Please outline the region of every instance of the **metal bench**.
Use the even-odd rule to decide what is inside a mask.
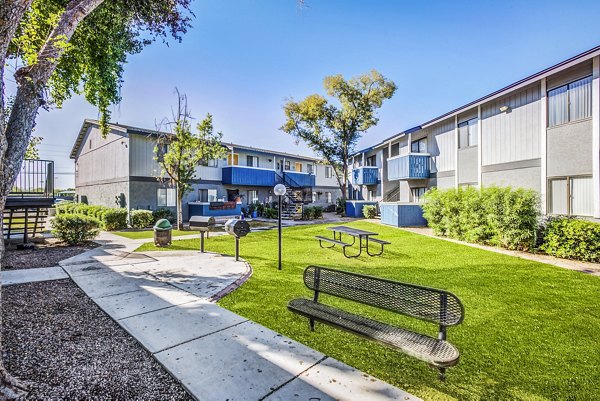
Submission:
[[[319,240],[319,243],[322,248],[331,248],[337,245],[342,246],[340,247],[345,247],[353,245],[353,242],[352,244],[346,243],[340,240],[325,237],[321,236],[315,236],[315,238]],[[334,244],[330,246],[323,246],[322,241],[326,242]]]
[[[367,239],[367,253],[371,256],[379,256],[383,254],[384,249],[384,245],[392,244],[391,243],[391,242],[379,239],[372,237],[371,237]],[[380,252],[372,254],[369,250],[368,245],[371,243],[376,243],[380,245],[380,247],[381,245]]]
[[[445,380],[446,369],[457,364],[459,360],[459,351],[455,346],[446,341],[447,327],[460,324],[464,317],[464,309],[460,300],[452,292],[409,284],[317,266],[308,266],[304,272],[304,284],[315,293],[313,299],[300,298],[291,300],[288,304],[288,310],[309,318],[310,329],[314,332],[315,320],[366,338],[398,350],[415,358],[421,360],[438,369],[440,380]],[[336,308],[319,302],[320,293],[350,300],[436,324],[439,326],[438,338],[419,333]]]

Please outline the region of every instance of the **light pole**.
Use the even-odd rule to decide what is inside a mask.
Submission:
[[[281,184],[277,184],[274,188],[274,194],[278,196],[278,270],[282,270],[282,196],[286,193],[286,189],[285,185]]]

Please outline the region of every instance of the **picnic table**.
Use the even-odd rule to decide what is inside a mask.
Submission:
[[[353,258],[360,257],[364,248],[369,256],[378,256],[382,254],[384,249],[384,245],[390,244],[390,242],[372,237],[379,235],[378,233],[345,226],[333,226],[326,229],[333,231],[333,239],[322,236],[316,236],[315,238],[319,240],[319,245],[323,248],[332,248],[337,245],[342,247],[344,256],[348,258]],[[359,248],[357,254],[352,255],[347,253],[346,249],[353,246],[356,242],[357,237]],[[374,243],[378,244],[382,247],[378,253],[371,253],[369,249],[369,243]],[[352,243],[344,242],[342,239],[342,235],[346,235],[352,237]],[[323,241],[333,245],[328,246],[324,246]]]

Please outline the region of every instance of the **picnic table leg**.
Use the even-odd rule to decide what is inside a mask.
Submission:
[[[359,236],[359,250],[358,254],[354,255],[348,255],[346,252],[346,248],[348,248],[348,246],[343,247],[343,252],[345,257],[348,258],[356,258],[360,256],[362,252],[363,247],[362,242],[362,236]],[[355,241],[355,237],[354,236],[354,241],[352,245],[353,245]]]
[[[367,243],[366,250],[368,254],[368,255],[373,257],[375,256],[379,256],[383,254],[384,248],[384,244],[379,244],[381,245],[381,249],[379,253],[374,253],[372,254],[369,250],[369,240],[368,242],[369,237],[367,237]]]

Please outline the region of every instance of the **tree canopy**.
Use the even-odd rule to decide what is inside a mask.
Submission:
[[[326,77],[323,82],[324,88],[328,96],[336,100],[338,104],[333,104],[324,97],[318,94],[313,94],[298,102],[290,100],[283,106],[286,120],[281,130],[293,136],[298,141],[302,141],[333,167],[344,201],[346,196],[348,173],[347,159],[354,152],[357,142],[366,131],[378,123],[377,111],[386,99],[390,99],[396,91],[396,85],[374,69],[370,72],[347,80],[340,74]]]

